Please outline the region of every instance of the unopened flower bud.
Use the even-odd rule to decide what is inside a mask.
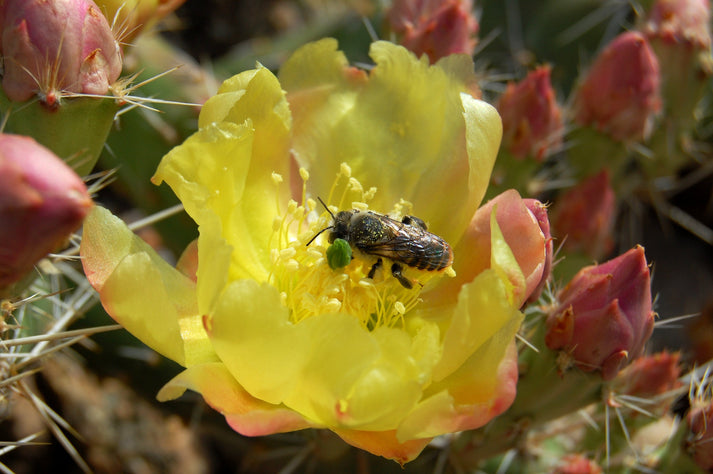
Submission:
[[[710,5],[708,0],[658,0],[654,3],[642,28],[658,59],[662,76],[661,83],[661,92],[665,107],[664,114],[667,124],[665,139],[659,144],[655,142],[651,144],[654,160],[641,160],[650,175],[661,176],[674,174],[690,160],[688,143],[699,119],[695,113],[696,107],[710,88],[710,78],[713,74],[713,60],[711,56]],[[671,146],[677,141],[683,153],[678,153],[676,147]]]
[[[611,380],[625,363],[639,356],[653,329],[654,319],[650,286],[650,274],[646,261],[643,247],[638,246],[605,263],[582,268],[558,295],[559,304],[549,315],[546,322],[547,330],[545,342],[550,349],[564,351],[572,357],[572,363],[585,372],[599,370],[604,380]]]
[[[708,0],[657,0],[651,8],[644,29],[649,39],[656,38],[673,45],[681,45],[689,48],[700,49],[710,49],[711,44],[710,21],[710,5]]]
[[[575,120],[580,125],[593,127],[609,135],[615,140],[623,142],[642,140],[649,135],[652,120],[661,107],[660,90],[660,73],[658,61],[646,38],[638,32],[628,32],[620,35],[605,48],[591,67],[575,94],[574,106]]]
[[[25,101],[37,94],[47,106],[54,107],[63,93],[69,92],[104,95],[120,75],[122,67],[121,51],[104,16],[92,0],[5,0],[0,6],[1,33],[0,52],[4,58],[4,73],[2,85],[8,98],[14,101]]]
[[[692,407],[687,416],[687,420],[690,430],[690,434],[687,443],[688,451],[696,464],[701,468],[707,472],[713,471],[713,405],[709,400],[707,403]]]
[[[611,186],[608,170],[604,169],[599,173],[586,179],[558,198],[552,210],[551,219],[554,235],[563,242],[562,247],[566,252],[581,253],[595,260],[606,256],[612,248],[613,244],[612,236],[616,210],[616,203],[615,194]]]
[[[471,0],[395,0],[388,15],[388,19],[391,29],[401,37],[401,44],[411,51],[418,55],[427,54],[432,62],[451,54],[462,53],[473,55],[476,43],[476,36],[479,26],[473,14]]]
[[[560,461],[559,465],[554,469],[553,474],[601,474],[603,471],[599,465],[594,461],[589,459],[585,456],[580,454],[571,454],[563,457]]]
[[[635,360],[619,374],[616,380],[619,392],[640,397],[650,397],[666,393],[680,386],[679,378],[681,374],[680,353],[673,353],[665,351],[650,355],[644,355]]]
[[[81,223],[92,204],[85,185],[79,176],[61,160],[47,149],[28,137],[0,133],[0,224],[0,288],[15,282],[31,270],[34,264],[49,252],[56,250]]]
[[[516,157],[522,159],[530,156],[540,161],[562,146],[563,126],[560,108],[556,101],[555,94],[550,81],[550,66],[542,66],[529,73],[522,81],[516,84],[509,84],[500,99],[497,107],[503,122],[503,147]]]

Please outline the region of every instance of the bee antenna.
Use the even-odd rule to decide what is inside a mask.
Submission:
[[[306,246],[309,246],[320,234],[329,229],[333,228],[333,226],[328,226],[321,230],[315,235],[307,242]],[[321,199],[320,200],[321,202]]]
[[[328,207],[321,198],[321,197],[318,196],[317,198],[333,219],[335,219],[335,217],[331,210]]]

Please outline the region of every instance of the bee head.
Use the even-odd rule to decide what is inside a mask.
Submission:
[[[320,202],[333,219],[333,224],[322,229],[307,242],[306,246],[308,246],[321,234],[327,230],[333,229],[329,236],[329,242],[332,243],[338,238],[342,238],[348,234],[349,226],[349,220],[351,216],[351,212],[345,211],[339,212],[336,217],[320,197],[318,197],[319,202]]]
[[[332,230],[329,235],[329,242],[332,243],[338,238],[346,240],[349,234],[350,224],[354,211],[339,211],[333,218]]]

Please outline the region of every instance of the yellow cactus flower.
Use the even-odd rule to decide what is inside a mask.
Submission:
[[[524,278],[493,217],[491,267],[467,278],[457,276],[473,257],[466,245],[458,245],[483,196],[501,138],[501,121],[494,108],[470,95],[474,81],[470,57],[452,56],[431,66],[395,44],[374,42],[370,53],[376,65],[367,72],[350,67],[333,39],[302,46],[282,67],[279,80],[263,66],[228,79],[201,112],[198,131],[164,157],[153,180],[170,184],[198,226],[199,236],[173,269],[105,209],[97,208],[85,222],[81,252],[86,275],[97,290],[108,313],[146,344],[186,368],[158,393],[159,400],[175,399],[187,389],[199,392],[241,434],[254,436],[314,427],[330,429],[352,445],[403,463],[415,458],[435,435],[480,427],[507,408],[514,398],[517,373],[514,337],[522,318],[516,293]],[[330,213],[314,200],[320,196],[332,211],[358,209],[399,217],[412,213],[427,222],[430,230],[450,243],[455,258],[451,269],[434,273],[406,266],[402,275],[415,284],[408,290],[385,269],[367,278],[375,259],[360,252],[345,266],[332,269],[326,259],[328,232],[308,242],[331,223]],[[448,279],[447,291],[430,291]]]

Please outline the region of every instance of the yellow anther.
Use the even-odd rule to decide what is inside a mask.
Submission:
[[[352,177],[349,181],[349,185],[351,190],[357,192],[363,192],[363,188],[361,184],[357,179]]]
[[[322,258],[324,255],[323,251],[319,250],[319,249],[314,247],[310,247],[309,249],[308,247],[307,253],[310,257],[315,258]]]
[[[324,305],[326,310],[331,313],[334,312],[338,312],[341,308],[342,304],[339,300],[335,298],[332,298]]]
[[[309,173],[305,168],[301,167],[299,169],[299,173],[301,178],[303,181],[307,181],[309,178]]]
[[[317,202],[313,199],[312,198],[308,198],[306,203],[306,207],[309,209],[314,210],[316,209]]]
[[[304,216],[305,210],[303,206],[298,206],[293,213],[294,214],[294,218],[297,220],[301,219]]]
[[[286,247],[288,248],[281,249],[279,252],[280,258],[286,259],[293,258],[297,254],[297,250],[293,247]]]
[[[281,174],[274,172],[273,171],[271,176],[274,183],[279,185],[280,184],[283,182],[283,178]]]
[[[340,166],[340,174],[343,176],[347,177],[351,177],[352,172],[351,168],[347,163],[343,162],[342,162]]]

